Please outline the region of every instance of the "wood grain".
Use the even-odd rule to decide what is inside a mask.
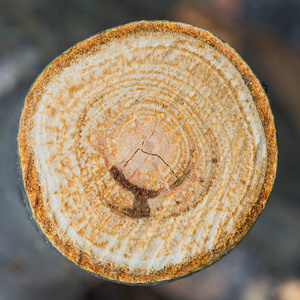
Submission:
[[[139,22],[129,24],[104,32],[78,44],[53,61],[36,80],[27,97],[21,119],[18,140],[24,183],[33,212],[42,229],[53,244],[66,256],[81,267],[110,279],[131,283],[148,283],[177,278],[198,270],[214,262],[233,248],[248,231],[265,205],[275,176],[277,154],[274,124],[268,101],[259,82],[248,67],[232,48],[204,30],[184,24],[165,22]]]

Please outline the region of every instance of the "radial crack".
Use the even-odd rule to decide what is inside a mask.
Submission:
[[[155,153],[151,153],[144,150],[140,148],[139,148],[141,151],[142,152],[149,155],[157,157],[166,165],[177,179],[178,179],[178,177],[174,172],[169,164],[159,155]]]
[[[155,153],[151,153],[144,150],[142,148],[138,148],[132,155],[125,163],[123,168],[125,168],[129,162],[133,159],[136,154],[140,151],[145,154],[157,157],[170,169],[171,173],[175,176],[178,181],[179,178],[178,177],[172,169],[170,165],[159,155]],[[143,146],[143,143],[142,144]]]
[[[125,168],[129,162],[129,161],[133,159],[133,158],[139,150],[141,150],[139,147],[133,154],[126,162],[127,163],[125,163],[123,168]]]
[[[154,126],[154,128],[149,138],[150,139],[153,135],[155,132],[157,124],[157,120]],[[145,141],[144,140],[144,142],[145,142]]]

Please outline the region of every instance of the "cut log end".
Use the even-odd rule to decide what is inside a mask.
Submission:
[[[129,24],[104,32],[78,44],[57,58],[37,79],[27,97],[21,119],[18,140],[24,183],[33,212],[44,233],[59,251],[81,267],[104,277],[122,282],[145,284],[179,278],[211,264],[224,255],[242,239],[251,227],[263,208],[271,190],[276,170],[277,152],[274,123],[267,98],[262,87],[250,69],[232,48],[204,30],[181,23],[143,21]]]

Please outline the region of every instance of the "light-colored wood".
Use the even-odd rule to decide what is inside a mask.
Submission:
[[[266,96],[251,70],[231,48],[206,31],[184,24],[165,22],[137,22],[110,30],[80,43],[56,59],[37,79],[27,97],[21,120],[18,140],[24,183],[33,212],[44,233],[61,252],[79,266],[110,279],[133,283],[148,283],[177,278],[198,270],[212,263],[231,250],[248,231],[264,206],[272,186],[275,174],[277,152],[273,119]]]

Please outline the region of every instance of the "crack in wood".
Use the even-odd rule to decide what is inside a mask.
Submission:
[[[131,161],[133,159],[136,154],[140,151],[144,153],[145,154],[157,157],[169,168],[172,173],[176,178],[178,180],[179,178],[172,169],[170,165],[159,155],[155,153],[151,153],[146,151],[141,148],[138,148],[133,154],[126,162],[124,165],[124,169],[126,167],[130,160]],[[142,144],[143,145],[144,141]]]
[[[181,185],[184,181],[190,172],[191,168],[190,170],[190,166],[188,166],[185,171],[183,175],[180,177],[178,178],[177,176],[177,180],[170,186],[170,189],[172,189]]]

